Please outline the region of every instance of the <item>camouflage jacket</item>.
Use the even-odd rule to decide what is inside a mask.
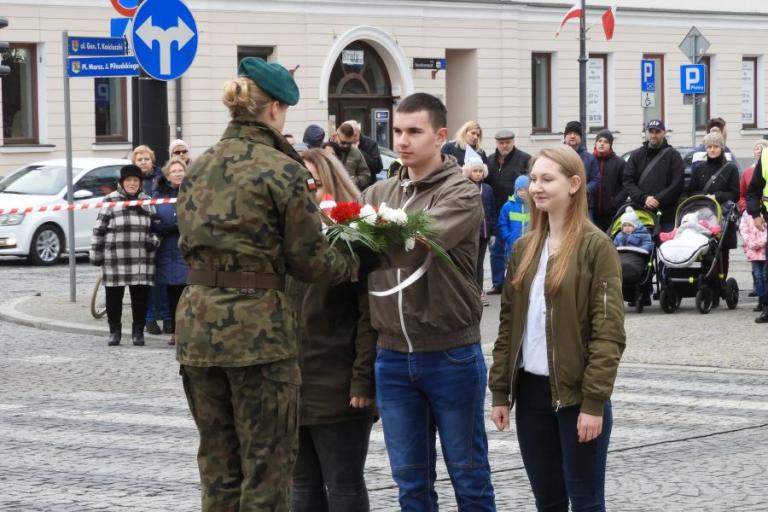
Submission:
[[[321,231],[321,220],[310,188],[311,178],[293,149],[277,131],[260,123],[249,121],[231,121],[221,140],[193,162],[179,191],[177,206],[181,250],[190,269],[238,272],[245,271],[282,275],[289,274],[304,282],[326,281],[334,283],[357,279],[357,264],[349,257],[330,249]],[[191,285],[186,287],[178,306],[176,327],[177,359],[181,364],[193,366],[247,366],[297,357],[297,329],[295,315],[283,291],[259,289],[243,295],[238,289]]]

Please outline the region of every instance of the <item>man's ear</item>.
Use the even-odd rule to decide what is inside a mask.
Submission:
[[[446,127],[444,127],[437,130],[436,135],[437,135],[439,142],[440,140],[440,145],[442,145],[447,141],[448,137],[448,131]]]

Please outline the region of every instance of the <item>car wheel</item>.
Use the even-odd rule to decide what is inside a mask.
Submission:
[[[28,258],[32,264],[45,266],[52,265],[58,262],[64,250],[64,239],[62,231],[55,224],[45,224],[36,230],[32,238]]]

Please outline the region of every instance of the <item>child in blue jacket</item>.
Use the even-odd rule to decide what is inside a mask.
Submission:
[[[498,223],[498,236],[505,245],[505,257],[508,259],[511,253],[512,247],[517,240],[527,232],[530,216],[529,208],[527,204],[529,179],[526,175],[521,175],[516,180],[514,186],[515,192],[503,206],[499,214]]]
[[[627,207],[624,214],[620,218],[622,225],[622,230],[614,237],[614,245],[617,247],[633,247],[640,248],[648,254],[652,253],[653,249],[653,244],[651,236],[645,227],[640,221],[636,213],[632,207]]]

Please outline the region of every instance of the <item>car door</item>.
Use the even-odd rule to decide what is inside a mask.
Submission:
[[[98,167],[83,175],[75,184],[74,189],[75,193],[83,190],[90,191],[93,195],[89,197],[75,200],[75,204],[94,203],[116,189],[120,171],[120,165]],[[93,227],[96,221],[99,209],[91,207],[87,209],[75,211],[75,243],[76,251],[83,251],[89,248]]]

